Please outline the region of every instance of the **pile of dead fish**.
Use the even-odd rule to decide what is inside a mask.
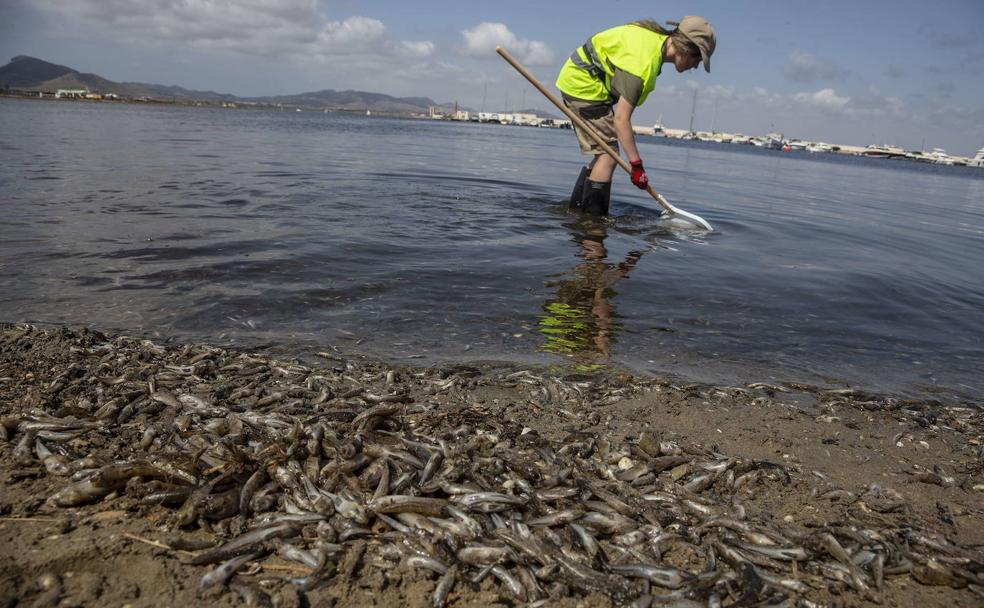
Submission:
[[[561,444],[456,398],[476,372],[394,369],[339,360],[315,368],[199,345],[164,347],[144,340],[61,330],[70,347],[58,355],[53,376],[36,378],[35,406],[5,412],[0,428],[3,450],[24,463],[40,461],[50,475],[64,477],[66,485],[48,498],[49,505],[65,509],[125,495],[152,508],[170,507],[172,530],[206,528],[217,541],[205,548],[162,539],[176,549],[196,549],[190,563],[203,566],[202,587],[229,586],[250,602],[263,603],[264,591],[237,571],[270,558],[296,562],[305,574],[289,581],[303,591],[329,584],[346,562],[380,569],[396,580],[408,569],[434,573],[433,606],[443,606],[458,590],[492,582],[501,597],[537,605],[563,597],[601,593],[615,604],[693,606],[812,605],[832,588],[878,602],[887,576],[911,576],[923,583],[984,591],[984,553],[915,528],[848,525],[810,529],[747,514],[740,499],[745,493],[782,492],[791,472],[781,464],[730,457],[700,446],[679,445],[646,433],[620,446],[589,434],[573,433]],[[592,389],[589,382],[559,382],[523,372],[501,375],[500,380],[543,382],[543,391],[572,408]],[[44,335],[42,329],[20,326],[6,332],[2,346],[12,352]],[[867,497],[873,505],[886,500],[874,487]],[[7,365],[0,375],[24,373]]]

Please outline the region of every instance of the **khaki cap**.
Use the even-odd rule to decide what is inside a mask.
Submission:
[[[673,25],[677,25],[678,31],[685,36],[698,47],[706,71],[710,73],[710,58],[714,51],[716,46],[716,37],[714,29],[711,25],[705,18],[697,16],[685,16],[679,23],[673,22],[667,22]]]

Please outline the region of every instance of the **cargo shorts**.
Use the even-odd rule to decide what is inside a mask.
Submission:
[[[610,145],[617,153],[619,149],[617,136],[614,124],[614,108],[610,103],[594,101],[586,101],[569,98],[564,96],[564,104],[573,111],[598,133],[604,141]],[[573,125],[582,153],[593,155],[605,154],[604,150],[587,134],[582,132],[576,125]]]

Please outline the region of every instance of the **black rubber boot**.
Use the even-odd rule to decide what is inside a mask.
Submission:
[[[584,186],[584,192],[582,200],[582,209],[584,213],[599,216],[607,216],[609,211],[611,187],[611,182],[596,182],[586,178]]]
[[[589,172],[589,168],[585,165],[581,170],[570,197],[568,208],[572,210],[580,210],[582,206],[583,196],[583,190],[585,181]]]

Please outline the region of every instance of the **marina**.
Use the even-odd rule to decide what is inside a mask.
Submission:
[[[793,138],[788,139],[781,133],[770,133],[761,136],[709,131],[696,131],[668,128],[658,122],[652,126],[632,125],[635,135],[755,146],[788,152],[805,150],[815,153],[834,153],[875,158],[911,160],[946,165],[978,167],[984,166],[979,158],[948,155],[943,149],[935,148],[929,152],[903,149],[897,146],[873,144],[862,146],[810,141]],[[542,116],[535,112],[476,112],[454,107],[431,107],[427,113],[409,113],[377,112],[377,116],[417,120],[421,119],[528,127],[572,129],[569,119],[550,116]],[[81,89],[60,91],[48,94],[50,98],[77,103],[142,103],[245,110],[269,110],[265,104],[224,102],[212,103],[198,101],[179,103],[169,100],[139,99],[123,99],[119,95],[94,93]],[[303,107],[278,104],[274,106],[278,111],[289,110],[297,112],[363,112],[368,118],[373,115],[371,110],[333,109],[307,106]],[[0,97],[29,98],[45,99],[45,93],[0,91]]]

